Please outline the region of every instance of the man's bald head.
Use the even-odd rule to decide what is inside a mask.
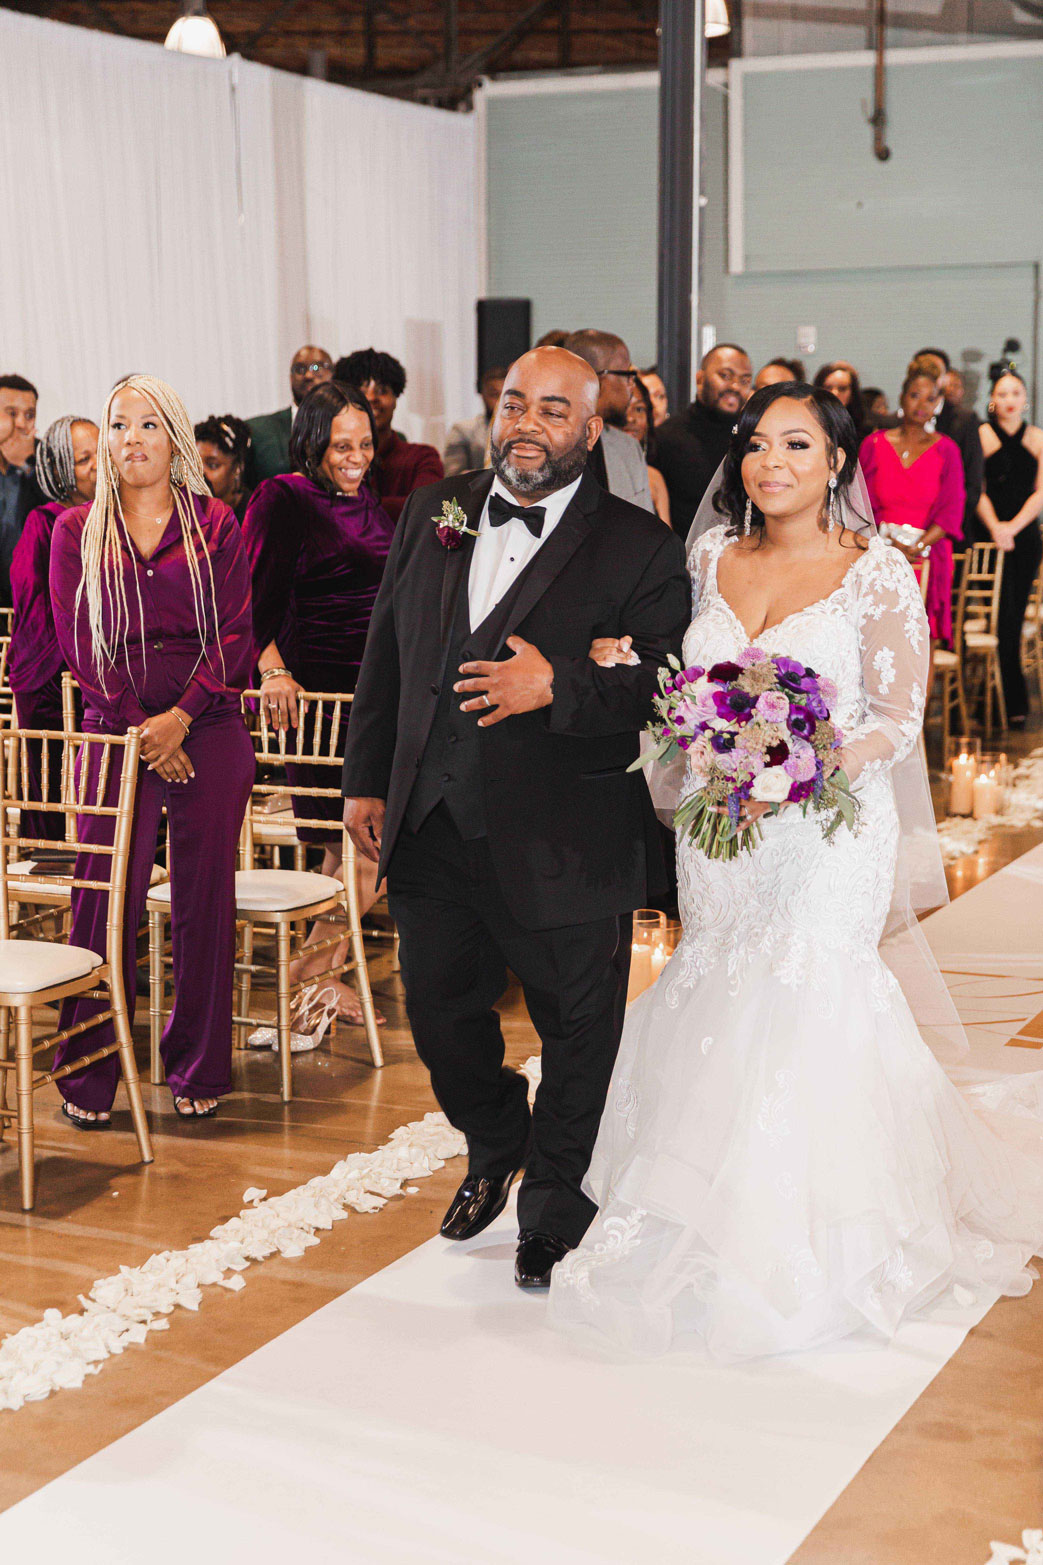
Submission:
[[[582,358],[561,347],[536,347],[520,357],[508,370],[492,427],[490,450],[492,466],[503,483],[521,500],[534,500],[572,482],[581,473],[588,453],[601,434],[602,422],[596,413],[599,390],[598,376]]]

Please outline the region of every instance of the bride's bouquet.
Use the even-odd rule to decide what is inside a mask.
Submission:
[[[769,655],[751,645],[733,661],[683,668],[673,656],[659,674],[660,692],[653,700],[658,716],[646,729],[654,743],[629,770],[667,761],[679,750],[686,754],[694,790],[680,804],[674,821],[710,859],[733,859],[742,851],[751,851],[762,836],[760,824],[740,828],[741,809],[747,801],[766,802],[775,815],[787,801],[824,817],[823,836],[829,840],[842,823],[853,830],[859,806],[838,758],[844,735],[830,715],[838,693],[832,681],[790,657]]]

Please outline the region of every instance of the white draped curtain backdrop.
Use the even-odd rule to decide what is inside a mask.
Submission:
[[[241,60],[209,61],[174,54],[160,47],[0,11],[0,372],[22,372],[40,386],[40,427],[66,412],[97,416],[112,381],[128,371],[155,373],[180,390],[193,419],[230,411],[247,417],[287,405],[289,360],[300,345],[313,342],[338,355],[370,345],[390,351],[406,365],[409,383],[396,423],[408,436],[440,444],[446,425],[474,410],[474,317],[479,252],[474,117],[421,107],[270,70]]]

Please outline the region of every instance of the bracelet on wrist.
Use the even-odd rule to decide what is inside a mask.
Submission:
[[[261,685],[270,678],[279,677],[293,677],[291,671],[284,667],[275,667],[262,671],[260,677]]]
[[[190,726],[181,715],[179,712],[171,708],[168,714],[172,716],[181,724],[186,736],[190,733]]]

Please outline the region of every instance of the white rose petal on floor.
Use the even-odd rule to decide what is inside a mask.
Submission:
[[[1006,805],[1002,813],[975,819],[968,816],[947,816],[937,825],[944,862],[951,863],[976,851],[988,836],[999,830],[1016,829],[1043,824],[1043,749],[1037,749],[1015,766]]]

